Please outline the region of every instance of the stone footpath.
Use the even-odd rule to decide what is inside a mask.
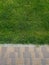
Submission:
[[[38,46],[30,45],[0,45],[0,65],[49,65],[49,46],[48,45],[46,46],[47,45],[42,46]]]

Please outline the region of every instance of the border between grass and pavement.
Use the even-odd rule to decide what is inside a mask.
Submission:
[[[49,46],[49,45],[44,44],[46,45],[40,45],[28,44],[0,44],[1,48],[2,46],[7,47],[40,47],[45,46]]]

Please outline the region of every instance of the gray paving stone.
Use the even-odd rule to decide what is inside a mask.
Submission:
[[[24,58],[29,58],[29,48],[27,47],[25,47]]]
[[[38,52],[36,47],[34,47],[35,57],[35,58],[39,58],[39,52]]]
[[[11,58],[11,64],[9,65],[16,65],[16,57],[14,52],[11,52],[9,55],[10,60]]]
[[[2,59],[6,53],[7,49],[7,47],[2,47],[1,54]]]
[[[41,47],[41,48],[44,58],[49,58],[49,53],[47,51],[46,47]]]
[[[29,52],[28,47],[25,47],[25,52],[23,53],[24,61],[24,65],[27,65],[29,63],[27,62],[29,58],[29,54],[28,50]]]
[[[18,53],[18,58],[22,57],[21,56],[21,54],[20,47],[14,47],[15,52]]]
[[[1,60],[1,65],[7,65],[7,58],[4,57],[6,53],[7,49],[7,47],[2,47],[1,53],[0,62]]]
[[[30,53],[30,65],[33,65],[33,61]]]
[[[1,65],[7,65],[7,58],[3,58],[1,62]]]
[[[46,65],[46,59],[41,59],[41,65]]]
[[[20,46],[19,48],[18,46],[18,58],[22,57],[21,56]]]

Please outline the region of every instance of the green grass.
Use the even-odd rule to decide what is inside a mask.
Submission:
[[[25,44],[25,43],[30,44],[30,43],[35,44],[49,44],[49,0],[0,0],[0,43],[18,43],[16,44],[20,43]]]

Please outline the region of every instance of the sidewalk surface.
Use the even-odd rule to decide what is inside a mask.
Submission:
[[[49,46],[47,45],[41,46],[27,45],[0,45],[0,65],[49,65]]]

